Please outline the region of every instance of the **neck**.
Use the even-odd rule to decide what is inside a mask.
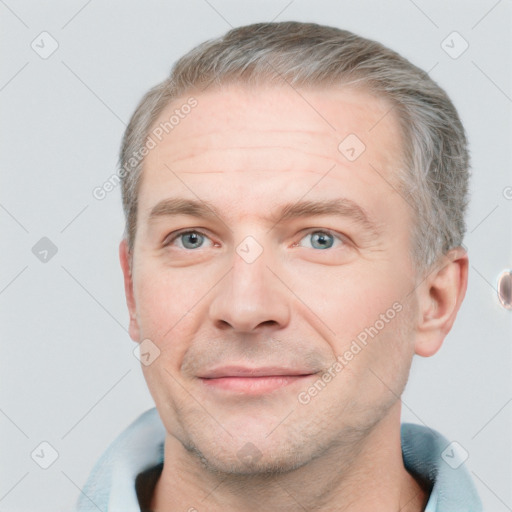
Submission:
[[[196,456],[187,451],[172,435],[166,438],[163,470],[154,492],[152,508],[155,512],[176,512],[186,510],[208,510],[212,512],[250,512],[262,510],[277,510],[285,512],[308,510],[319,512],[366,512],[373,509],[382,512],[418,512],[424,510],[428,497],[428,491],[422,483],[416,481],[405,469],[403,465],[400,436],[400,409],[397,403],[388,416],[379,422],[363,440],[348,450],[346,446],[338,447],[334,446],[321,456],[299,468],[287,473],[267,475],[240,475],[214,473],[204,467]]]

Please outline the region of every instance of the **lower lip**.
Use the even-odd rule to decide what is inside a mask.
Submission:
[[[306,375],[294,376],[285,375],[281,376],[242,377],[201,378],[201,379],[208,387],[247,394],[260,394],[267,393],[294,383],[303,381],[313,375]]]

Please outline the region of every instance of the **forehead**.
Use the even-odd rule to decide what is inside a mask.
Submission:
[[[376,217],[386,210],[390,214],[400,200],[394,190],[397,166],[401,152],[401,134],[391,105],[386,101],[364,92],[348,89],[321,88],[297,89],[290,87],[254,87],[230,86],[180,97],[167,106],[152,127],[151,136],[160,135],[156,145],[145,158],[138,200],[138,220],[144,225],[149,219],[151,211],[158,203],[171,197],[186,197],[215,203],[218,211],[237,219],[258,216],[278,203],[292,202],[309,190],[307,199],[332,199],[343,197],[356,202]],[[194,108],[182,108],[193,98]]]
[[[293,149],[299,162],[303,153],[320,158],[335,158],[345,165],[347,161],[343,141],[357,143],[357,152],[364,148],[365,160],[369,159],[381,167],[396,166],[401,153],[401,132],[390,102],[367,92],[348,88],[320,88],[297,89],[289,86],[246,87],[239,85],[231,85],[220,88],[183,96],[172,101],[163,111],[152,127],[153,131],[160,127],[160,138],[155,149],[146,158],[144,167],[152,167],[163,160],[179,163],[182,171],[194,170],[194,156],[208,151],[211,167],[221,158],[222,171],[243,171],[247,169],[246,162],[250,161],[251,168],[272,171],[274,166],[268,166],[266,162],[251,161],[251,151],[264,147],[276,156],[280,153],[277,149]],[[182,109],[192,96],[198,105],[192,109]],[[238,150],[238,155],[229,154],[230,150],[244,149],[245,153]],[[296,167],[292,157],[288,167]],[[173,117],[173,126],[168,124]]]

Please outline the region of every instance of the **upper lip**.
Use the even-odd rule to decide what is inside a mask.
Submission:
[[[315,372],[308,370],[303,370],[295,368],[277,367],[261,367],[253,368],[238,366],[224,366],[207,371],[198,377],[203,378],[239,377],[251,377],[274,376],[284,376],[282,375],[290,376],[309,375]]]

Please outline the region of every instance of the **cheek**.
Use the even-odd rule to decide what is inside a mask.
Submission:
[[[331,347],[334,357],[342,357],[346,378],[351,382],[363,386],[368,398],[390,394],[386,386],[400,391],[407,377],[413,353],[413,333],[411,329],[411,318],[410,305],[404,302],[410,286],[408,277],[398,271],[397,266],[376,265],[358,269],[356,265],[348,269],[339,269],[329,280],[329,288],[322,291],[308,290],[308,304],[316,304],[318,314],[334,333],[329,336]],[[388,399],[394,399],[392,393]],[[339,379],[340,385],[343,379]]]
[[[198,275],[197,268],[167,269],[161,266],[153,268],[148,264],[139,269],[134,284],[138,315],[143,329],[151,326],[153,330],[169,329],[177,322],[192,311],[197,304],[201,296],[205,294],[205,282]]]
[[[145,268],[141,269],[135,282],[135,298],[137,306],[137,319],[142,339],[149,339],[158,346],[160,353],[159,362],[167,361],[167,367],[170,361],[179,365],[182,353],[186,350],[186,340],[191,338],[188,333],[191,329],[190,322],[194,314],[195,308],[199,307],[198,298],[202,296],[199,280],[190,280],[184,277],[182,272],[171,272],[165,269],[156,270]]]
[[[379,265],[359,265],[355,264],[326,273],[326,277],[321,279],[306,276],[296,280],[295,295],[305,298],[305,302],[329,328],[335,342],[333,348],[341,350],[349,343],[360,335],[364,339],[365,333],[369,330],[387,331],[396,327],[398,318],[403,310],[403,301],[408,289],[408,280],[394,269]],[[316,282],[317,286],[311,286],[311,282]]]

